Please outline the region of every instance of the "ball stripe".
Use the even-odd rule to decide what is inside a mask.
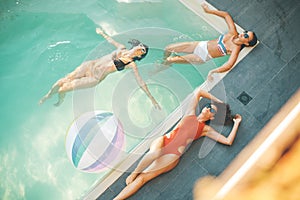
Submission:
[[[123,151],[125,140],[124,130],[120,121],[113,113],[105,111],[97,110],[96,111],[86,112],[73,121],[67,132],[65,143],[67,154],[73,166],[79,170],[86,172],[95,173],[101,172],[109,167],[115,167],[125,155]]]
[[[91,172],[98,171],[98,170],[106,167],[117,157],[121,150],[123,146],[124,139],[123,128],[121,124],[117,119],[113,117],[113,119],[118,125],[113,139],[110,144],[105,151],[105,153],[98,157],[98,159],[91,165],[86,168],[82,169]]]
[[[78,127],[79,131],[75,139],[73,148],[72,149],[72,160],[75,166],[77,167],[80,160],[83,154],[86,150],[90,142],[94,137],[97,133],[97,131],[89,131],[94,128],[93,127],[97,126],[98,128],[98,122],[105,123],[100,121],[103,119],[108,119],[105,117],[112,116],[112,113],[107,113],[109,112],[106,113],[102,113],[101,115],[99,114],[94,117],[93,117],[86,122],[83,127]],[[80,123],[76,123],[76,125],[78,124]]]

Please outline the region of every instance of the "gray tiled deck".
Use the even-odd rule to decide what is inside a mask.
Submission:
[[[139,191],[129,199],[134,200],[145,200],[162,199],[181,200],[192,199],[192,193],[194,182],[199,178],[206,175],[218,175],[226,168],[231,161],[252,139],[272,117],[299,88],[300,82],[299,52],[300,46],[300,25],[299,21],[300,15],[300,2],[297,0],[288,0],[284,1],[280,0],[228,1],[211,0],[207,1],[212,4],[216,8],[230,12],[237,24],[255,31],[261,43],[248,55],[224,78],[223,83],[225,86],[227,97],[227,101],[231,105],[233,112],[238,112],[243,116],[243,120],[234,144],[230,147],[218,144],[214,145],[213,150],[205,157],[200,159],[198,155],[201,144],[207,144],[209,139],[202,139],[195,141],[191,147],[182,158],[178,166],[173,170],[149,182]],[[125,179],[128,174],[123,174],[117,181],[98,198],[100,200],[111,200],[125,185]],[[238,95],[244,91],[249,94],[253,99],[245,106],[237,99]],[[213,90],[217,90],[219,86],[218,84]]]

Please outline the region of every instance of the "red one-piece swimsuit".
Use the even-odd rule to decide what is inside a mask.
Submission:
[[[169,133],[163,136],[164,140],[163,149],[163,153],[166,154],[175,154],[181,156],[182,153],[179,152],[178,149],[180,146],[186,146],[189,139],[195,140],[201,137],[202,132],[205,125],[205,123],[201,122],[198,121],[196,115],[190,115],[183,118],[182,119],[179,123],[177,127]]]

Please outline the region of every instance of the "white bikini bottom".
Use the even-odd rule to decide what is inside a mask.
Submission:
[[[193,53],[198,56],[205,62],[211,59],[212,58],[210,54],[209,55],[207,47],[208,41],[200,41],[194,50],[194,52]]]

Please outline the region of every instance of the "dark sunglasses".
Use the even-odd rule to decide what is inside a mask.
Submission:
[[[245,39],[249,38],[248,31],[244,31],[243,34],[244,32],[244,38],[247,38]]]
[[[212,107],[211,103],[206,104],[204,107],[209,108],[211,113],[215,114],[217,111],[213,108]]]

